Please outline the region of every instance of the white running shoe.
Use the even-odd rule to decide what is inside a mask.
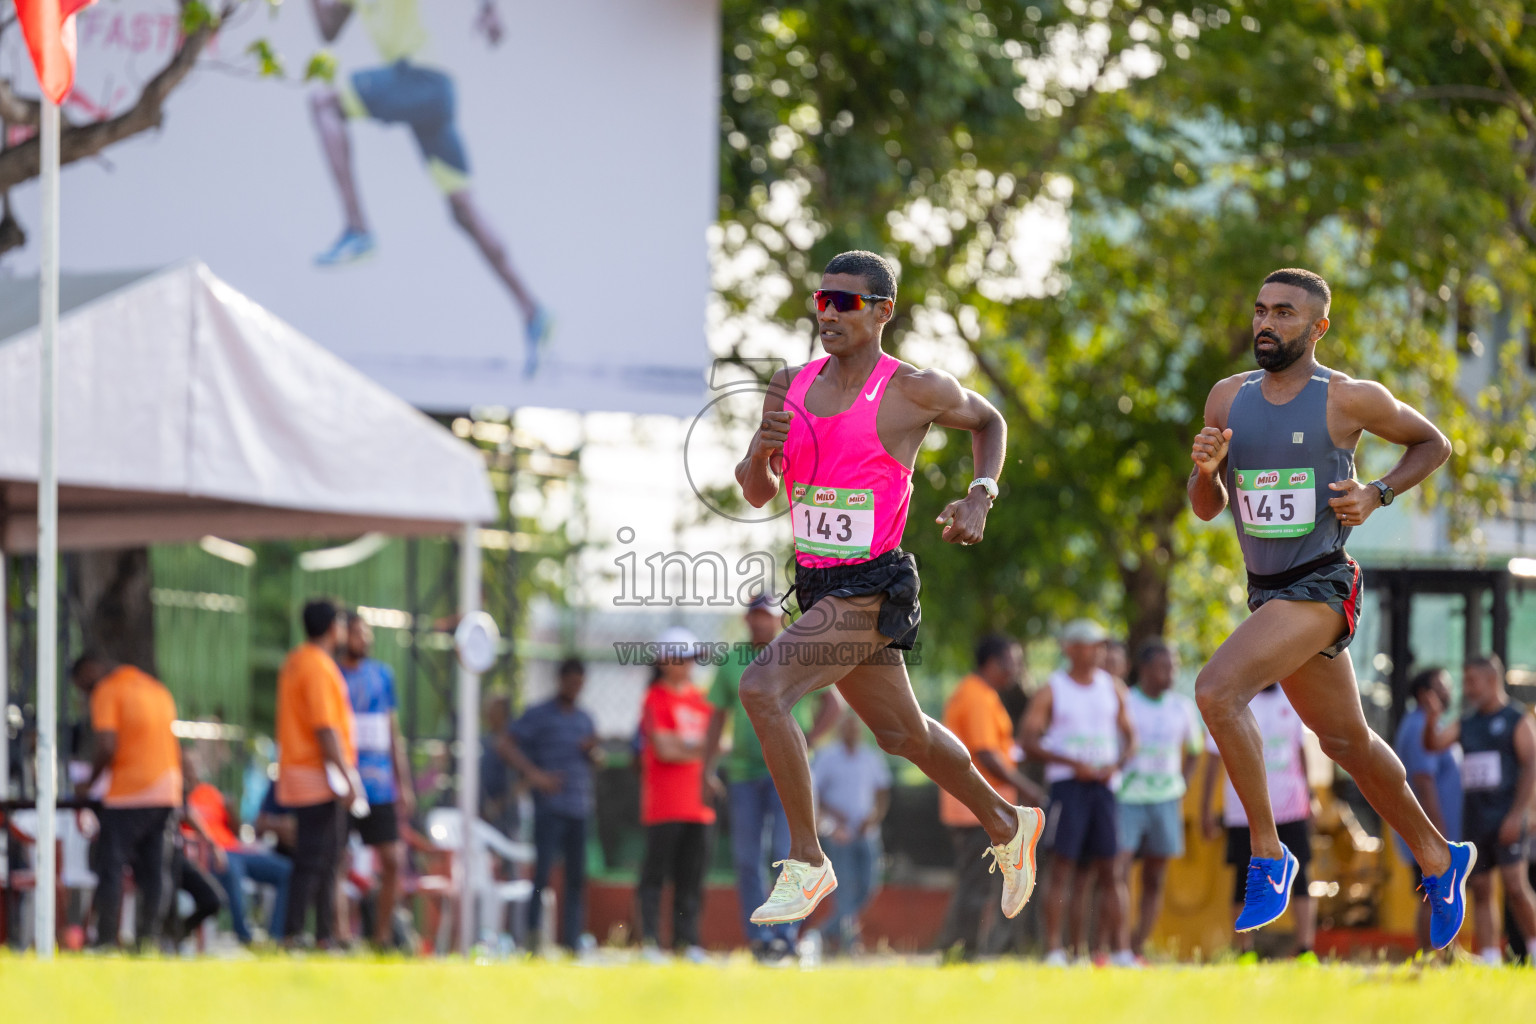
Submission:
[[[774,867],[782,866],[782,871],[766,902],[753,912],[750,919],[754,924],[767,924],[799,921],[809,916],[824,898],[837,888],[837,881],[830,860],[824,857],[823,863],[819,866],[791,859],[775,862]]]
[[[1048,951],[1043,961],[1044,966],[1051,967],[1066,968],[1072,964],[1064,950],[1059,948]]]
[[[1016,807],[1019,819],[1018,828],[1012,840],[1006,844],[989,847],[982,856],[993,856],[993,863],[989,868],[989,873],[1001,869],[1003,877],[1001,908],[1004,916],[1011,919],[1019,914],[1032,895],[1036,879],[1036,847],[1043,830],[1044,813],[1038,808]]]

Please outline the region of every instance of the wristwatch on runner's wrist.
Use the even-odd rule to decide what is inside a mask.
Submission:
[[[1381,480],[1372,481],[1370,485],[1378,490],[1380,498],[1380,505],[1383,507],[1391,505],[1395,497],[1395,493],[1391,487],[1387,485]]]
[[[973,489],[980,485],[987,493],[990,500],[994,502],[998,496],[999,492],[999,488],[995,479],[988,477],[981,477],[973,480],[967,487],[967,495]]]

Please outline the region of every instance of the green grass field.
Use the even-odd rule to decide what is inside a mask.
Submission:
[[[375,1024],[382,1021],[527,1021],[575,1024],[590,1021],[748,1024],[810,1021],[949,1022],[1137,1022],[1212,1020],[1241,1024],[1276,1022],[1479,1022],[1531,1020],[1536,1014],[1536,971],[1463,966],[1422,971],[1409,967],[1297,966],[1289,965],[1174,967],[1129,971],[1082,969],[1054,970],[1020,963],[947,968],[899,963],[766,971],[740,961],[705,966],[636,964],[601,967],[538,963],[391,962],[294,958],[239,962],[65,958],[45,966],[26,958],[0,957],[0,1020],[24,1022],[90,1022],[134,1021],[287,1024]]]

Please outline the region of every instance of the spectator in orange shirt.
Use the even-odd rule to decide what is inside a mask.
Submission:
[[[157,943],[170,891],[168,883],[174,810],[182,804],[181,747],[172,730],[177,711],[171,693],[157,680],[134,666],[117,664],[99,654],[86,654],[73,664],[73,683],[89,697],[93,735],[92,773],[77,789],[84,797],[102,775],[110,770],[110,781],[100,813],[97,945],[119,945],[123,867],[132,869],[136,888],[135,943],[141,947]]]
[[[961,680],[945,707],[944,724],[969,749],[974,764],[991,786],[1006,797],[1015,789],[1020,803],[1040,807],[1044,802],[1044,792],[1018,770],[1013,754],[1014,727],[1000,694],[1018,684],[1023,670],[1023,646],[1009,637],[991,633],[980,640],[975,651],[975,671]],[[940,791],[940,819],[950,830],[955,851],[956,885],[938,944],[943,951],[959,947],[959,954],[969,959],[979,954],[983,915],[992,894],[984,854],[992,842],[974,815],[958,799]]]
[[[269,937],[276,942],[283,939],[293,864],[288,857],[259,844],[243,844],[235,833],[237,827],[223,794],[212,784],[200,781],[196,756],[188,756],[184,763],[186,784],[190,786],[187,798],[187,817],[208,843],[222,851],[222,864],[218,855],[213,859],[214,876],[226,894],[233,928],[240,943],[248,945],[253,941],[245,906],[245,880],[273,886],[275,893],[268,930]]]
[[[334,604],[324,599],[307,602],[301,616],[308,641],[292,651],[279,671],[276,720],[280,762],[275,797],[296,819],[296,844],[286,923],[290,945],[305,934],[310,907],[315,909],[314,934],[317,946],[330,947],[336,938],[337,874],[349,809],[363,791],[356,773],[353,718],[346,683],[333,656],[346,637],[345,621]]]

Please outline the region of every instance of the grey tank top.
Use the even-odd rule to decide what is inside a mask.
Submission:
[[[1298,395],[1284,405],[1271,404],[1262,393],[1263,369],[1255,372],[1242,384],[1231,406],[1227,424],[1233,433],[1229,446],[1227,483],[1238,536],[1248,572],[1266,576],[1282,573],[1342,550],[1350,531],[1340,523],[1327,502],[1338,494],[1327,485],[1354,476],[1354,451],[1334,446],[1327,425],[1327,397],[1332,371],[1320,366]]]

